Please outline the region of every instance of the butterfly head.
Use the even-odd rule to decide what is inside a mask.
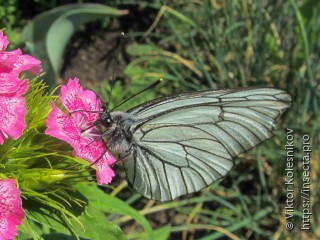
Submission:
[[[100,121],[103,126],[108,130],[102,134],[107,137],[109,146],[116,152],[121,154],[125,154],[131,147],[132,143],[131,141],[132,137],[132,133],[130,127],[137,121],[134,116],[130,114],[125,112],[116,111],[114,112],[104,112],[100,114]]]
[[[105,112],[101,113],[100,118],[101,124],[106,128],[110,128],[114,123],[113,119],[112,118],[110,113],[106,111],[103,111]]]

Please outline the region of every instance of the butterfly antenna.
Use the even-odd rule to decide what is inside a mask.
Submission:
[[[114,60],[113,67],[112,77],[111,81],[110,86],[111,87],[109,96],[107,104],[107,109],[109,109],[109,105],[111,100],[113,87],[114,87],[115,71],[116,66],[117,62],[118,59],[120,54],[120,49],[121,51],[123,44],[124,34],[122,31],[121,36],[117,49]]]
[[[158,80],[149,86],[136,93],[123,101],[119,104],[114,107],[110,110],[109,110],[110,112],[122,105],[133,98],[145,91],[146,91],[154,87],[160,83],[161,83],[163,79],[158,79]]]

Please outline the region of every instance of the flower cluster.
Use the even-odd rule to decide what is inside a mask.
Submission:
[[[74,150],[74,154],[92,163],[97,168],[97,184],[107,184],[111,182],[114,173],[110,166],[116,162],[116,158],[110,152],[96,126],[101,112],[101,102],[93,91],[89,90],[84,90],[80,85],[78,79],[69,79],[67,85],[61,87],[60,101],[64,108],[68,114],[63,111],[53,102],[51,102],[52,109],[47,118],[46,123],[47,128],[45,134],[49,135],[64,141],[71,145]],[[6,51],[9,42],[0,30],[0,145],[3,145],[6,139],[10,138],[17,140],[23,133],[26,128],[26,123],[25,119],[27,112],[26,100],[24,96],[28,89],[28,79],[21,79],[21,74],[25,71],[35,74],[39,74],[42,70],[40,61],[28,55],[22,54],[21,50]],[[15,182],[23,184],[23,180],[18,177],[13,177],[17,180],[9,179],[8,174],[0,174],[0,240],[5,239],[13,239],[17,234],[17,226],[21,224],[25,214],[20,196],[20,190],[16,187]],[[29,174],[33,169],[28,169]],[[24,193],[23,187],[21,192]]]
[[[60,96],[60,100],[62,104],[70,114],[70,116],[62,111],[52,102],[52,111],[50,112],[46,122],[47,127],[48,127],[45,133],[52,136],[67,142],[74,148],[76,155],[93,163],[94,163],[97,168],[97,180],[98,184],[105,184],[110,183],[114,173],[110,166],[112,164],[116,162],[116,158],[108,151],[100,133],[94,125],[96,120],[99,118],[99,114],[102,110],[100,106],[101,103],[94,92],[90,90],[83,90],[79,83],[78,79],[70,79],[66,86],[62,86]],[[96,162],[97,158],[100,160]]]
[[[20,49],[12,51],[5,51],[9,43],[6,37],[0,31],[0,144],[3,144],[6,138],[10,137],[16,140],[21,136],[26,126],[25,118],[27,110],[25,98],[21,96],[28,90],[27,79],[21,80],[19,79],[19,75],[24,71],[28,71],[35,74],[39,74],[42,71],[40,61],[28,55],[23,55]]]
[[[35,74],[39,74],[42,70],[40,61],[28,55],[22,54],[21,50],[17,49],[12,51],[6,51],[9,41],[0,30],[0,144],[2,145],[7,138],[10,137],[16,140],[21,136],[26,126],[25,117],[27,112],[26,101],[22,95],[28,90],[28,79],[20,79],[21,72],[28,71]],[[11,179],[6,179],[2,177],[0,180],[0,239],[12,239],[17,233],[17,225],[20,225],[25,215],[21,205],[20,191],[15,185],[15,181]]]

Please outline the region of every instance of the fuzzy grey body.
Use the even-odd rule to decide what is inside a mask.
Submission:
[[[133,123],[137,121],[133,114],[124,112],[117,111],[110,113],[104,113],[100,116],[104,126],[108,128],[107,132],[103,133],[107,136],[108,141],[108,145],[110,146],[112,150],[120,154],[120,156],[124,156],[128,154],[132,149],[132,133],[130,129]]]

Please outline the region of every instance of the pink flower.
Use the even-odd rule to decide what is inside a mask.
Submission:
[[[22,224],[22,220],[25,216],[25,213],[22,207],[22,202],[20,196],[20,190],[15,186],[15,182],[12,178],[7,180],[0,180],[0,240],[13,239],[17,234],[17,226]]]
[[[41,65],[40,61],[28,55],[23,55],[20,49],[18,49],[11,51],[5,51],[9,43],[9,42],[4,34],[0,30],[0,72],[3,73],[8,73],[13,72],[17,74],[17,75],[26,70],[37,75],[42,71]]]
[[[53,102],[51,103],[52,109],[46,121],[47,129],[45,133],[69,143],[74,149],[76,155],[93,163],[98,159],[100,160],[95,163],[97,170],[97,180],[98,184],[106,184],[111,182],[113,176],[115,175],[113,171],[110,167],[112,163],[116,162],[116,158],[108,151],[99,131],[93,124],[99,117],[99,112],[103,111],[100,107],[101,103],[94,92],[90,90],[85,90],[81,87],[77,78],[69,80],[66,86],[62,86],[59,98],[64,107],[71,113],[71,117],[59,109]]]
[[[38,75],[42,69],[41,68],[40,61],[28,55],[22,55],[21,50],[19,49],[9,52],[10,51],[5,51],[9,43],[9,42],[0,30],[0,144],[3,144],[6,138],[10,137],[16,140],[21,136],[26,127],[25,118],[27,111],[25,98],[21,96],[28,90],[27,80],[19,80],[19,74],[24,71],[27,70]]]

